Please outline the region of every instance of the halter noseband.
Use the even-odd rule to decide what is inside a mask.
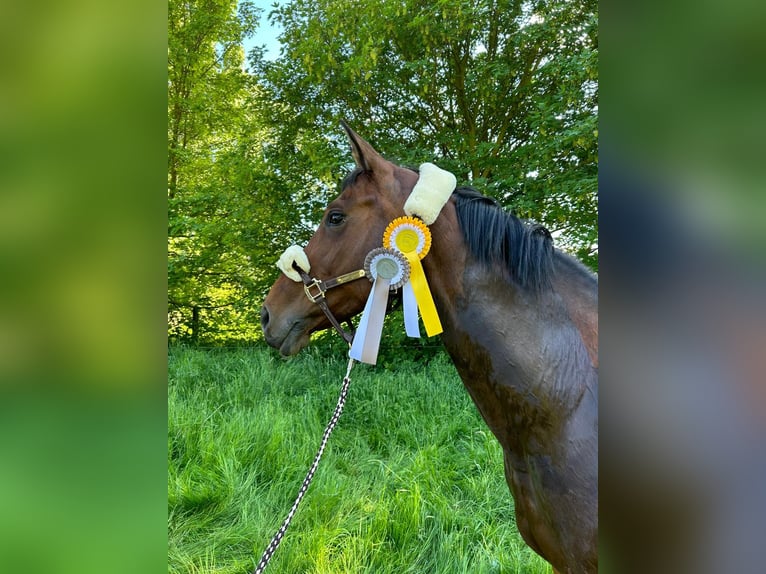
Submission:
[[[353,271],[325,281],[313,278],[306,272],[293,260],[292,267],[299,275],[304,285],[304,290],[306,295],[311,302],[317,304],[324,313],[332,325],[338,332],[346,342],[350,345],[355,333],[344,330],[337,319],[332,312],[327,304],[325,294],[328,289],[359,279],[364,278],[366,274],[364,269]]]

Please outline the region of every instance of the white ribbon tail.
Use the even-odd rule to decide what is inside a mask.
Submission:
[[[362,352],[364,345],[364,341],[368,328],[370,312],[373,303],[374,287],[373,283],[373,288],[370,293],[365,306],[363,310],[359,325],[357,327],[349,352],[349,357],[354,360],[361,361]]]
[[[407,281],[402,288],[403,310],[406,335],[413,338],[420,338],[417,303],[411,282]]]
[[[349,352],[349,358],[375,366],[380,343],[387,304],[390,280],[379,277],[374,282]]]

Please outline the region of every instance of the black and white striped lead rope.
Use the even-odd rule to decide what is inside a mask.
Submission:
[[[354,359],[350,359],[345,377],[344,377],[336,408],[324,432],[320,447],[304,480],[292,507],[281,526],[272,539],[263,554],[253,574],[262,574],[280,543],[296,512],[298,507],[310,484],[317,469],[330,435],[337,423],[345,404],[350,382],[350,373],[354,364]]]

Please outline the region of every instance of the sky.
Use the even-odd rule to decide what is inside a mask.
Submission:
[[[277,38],[281,31],[281,26],[273,25],[269,22],[268,15],[273,9],[273,4],[278,3],[273,0],[251,0],[254,5],[262,10],[259,26],[254,36],[245,40],[244,44],[245,52],[249,52],[252,47],[259,45],[265,45],[265,59],[272,60],[279,56],[279,52],[280,44]]]

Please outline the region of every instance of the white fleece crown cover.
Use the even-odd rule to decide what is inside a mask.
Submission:
[[[427,225],[431,225],[437,218],[442,208],[446,203],[456,187],[456,178],[453,174],[430,163],[423,163],[420,167],[420,173],[419,178],[404,206],[405,214],[412,216],[417,216]]]
[[[290,245],[278,259],[277,266],[287,277],[296,282],[301,282],[301,277],[292,267],[293,261],[306,273],[310,273],[310,265],[307,256],[302,247],[295,245]]]

